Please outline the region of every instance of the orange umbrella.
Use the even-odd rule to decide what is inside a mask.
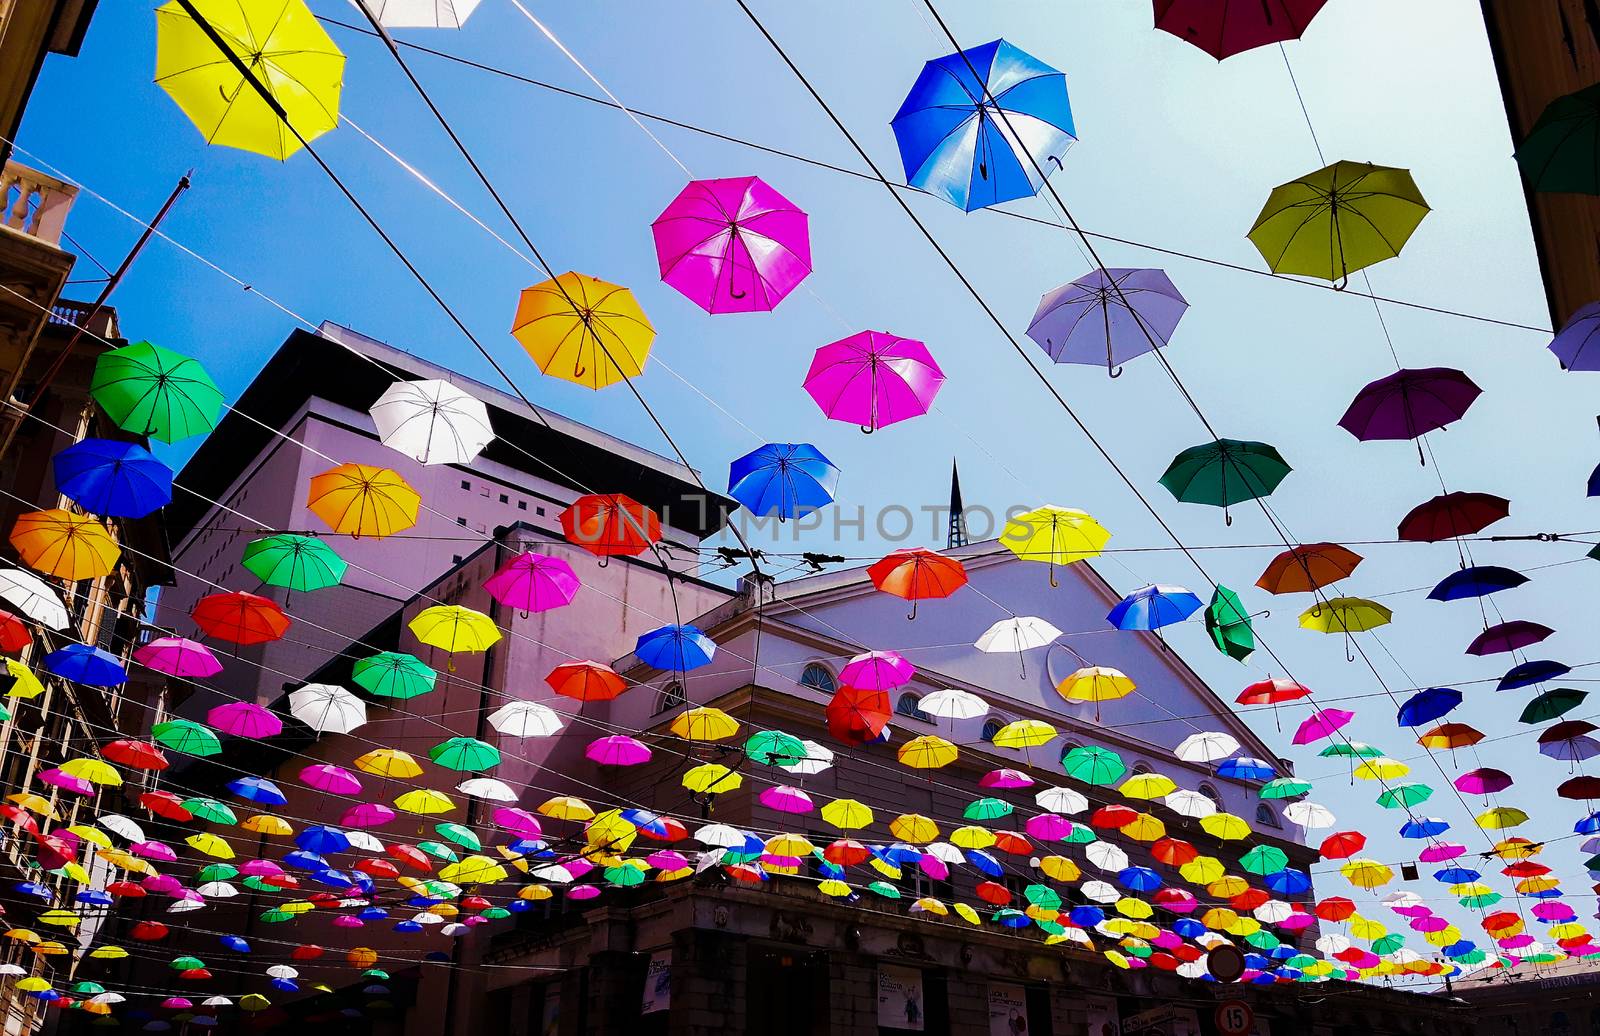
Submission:
[[[1483,740],[1484,734],[1468,724],[1455,722],[1450,722],[1437,725],[1416,738],[1419,744],[1428,749],[1452,749],[1474,745]]]
[[[1323,542],[1292,547],[1276,556],[1256,582],[1259,587],[1273,594],[1312,592],[1351,575],[1363,557],[1338,544]]]
[[[18,517],[9,538],[24,562],[38,571],[70,580],[89,579],[107,575],[114,569],[121,550],[105,528],[97,519],[57,508],[26,513]]]
[[[568,541],[601,558],[603,564],[610,555],[638,556],[662,537],[660,520],[653,510],[624,494],[588,494],[578,498],[561,513],[559,520]]]
[[[557,694],[581,701],[614,699],[627,689],[626,683],[613,669],[602,663],[590,661],[569,661],[557,665],[545,679]]]
[[[879,590],[913,602],[910,618],[915,618],[917,600],[934,598],[945,598],[967,583],[968,578],[961,562],[940,555],[926,548],[896,549],[867,570],[875,587]]]
[[[415,525],[421,498],[399,474],[390,469],[352,463],[346,463],[311,478],[307,507],[336,532],[357,536],[386,536]]]

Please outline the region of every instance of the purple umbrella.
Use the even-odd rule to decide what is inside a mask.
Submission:
[[[1592,302],[1578,309],[1555,336],[1548,347],[1556,356],[1565,370],[1591,371],[1600,370],[1600,302]]]
[[[866,433],[927,412],[944,380],[944,374],[921,341],[901,338],[885,332],[865,331],[817,349],[803,385],[828,418],[856,424]]]
[[[1026,333],[1056,362],[1106,366],[1111,377],[1119,377],[1124,362],[1166,344],[1189,305],[1161,269],[1098,269],[1044,295]]]
[[[807,215],[757,176],[691,181],[652,225],[662,279],[709,313],[770,311],[812,271]]]
[[[1454,782],[1456,789],[1468,794],[1487,795],[1501,791],[1512,786],[1513,780],[1510,775],[1501,770],[1490,768],[1480,768],[1460,775]]]
[[[1460,419],[1482,391],[1463,371],[1450,368],[1402,369],[1368,384],[1355,397],[1339,424],[1360,441],[1413,439]],[[1424,457],[1419,443],[1419,459]]]
[[[1481,656],[1518,650],[1540,642],[1554,634],[1554,630],[1540,623],[1524,620],[1510,620],[1487,628],[1472,641],[1466,649],[1467,653]]]

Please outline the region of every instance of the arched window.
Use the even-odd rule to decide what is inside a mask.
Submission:
[[[1256,821],[1274,828],[1280,828],[1281,824],[1277,815],[1273,809],[1265,803],[1258,803],[1256,810]]]
[[[1198,787],[1198,792],[1211,800],[1221,806],[1221,798],[1216,788],[1212,784],[1201,782]]]
[[[903,692],[897,700],[895,712],[900,715],[915,719],[923,722],[934,723],[934,718],[920,709],[919,696],[912,692]]]
[[[986,742],[992,742],[999,732],[1010,722],[1003,718],[992,716],[986,720],[981,729],[981,739]]]
[[[804,667],[799,681],[801,686],[830,695],[836,692],[838,687],[837,680],[827,667],[819,663],[809,663]]]
[[[1062,746],[1060,758],[1063,759],[1073,751],[1081,747],[1079,743],[1072,741],[1065,741]]]
[[[652,715],[659,715],[679,706],[686,704],[686,697],[680,683],[675,681],[670,683],[658,693]]]

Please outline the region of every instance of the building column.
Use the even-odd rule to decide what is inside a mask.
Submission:
[[[746,1025],[747,957],[745,939],[728,933],[702,929],[690,929],[675,933],[673,943],[671,1004],[669,1030],[670,1036],[744,1036]]]
[[[875,959],[835,951],[829,958],[830,1000],[830,1036],[877,1036],[877,979]]]

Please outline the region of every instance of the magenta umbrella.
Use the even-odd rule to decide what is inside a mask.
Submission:
[[[164,862],[175,862],[177,858],[176,854],[172,848],[165,844],[157,841],[141,841],[130,846],[131,851],[136,855]]]
[[[57,768],[52,768],[41,771],[37,775],[38,779],[45,783],[70,792],[82,795],[88,795],[93,793],[95,787],[89,782],[73,776]]]
[[[1540,623],[1524,620],[1510,620],[1487,628],[1468,645],[1467,653],[1481,656],[1518,650],[1543,641],[1556,631]]]
[[[359,928],[364,927],[364,923],[360,918],[353,915],[342,914],[334,917],[332,923],[334,927],[349,928]]]
[[[570,604],[582,584],[579,578],[565,560],[532,552],[524,552],[511,560],[492,575],[483,585],[489,594],[502,604],[521,610],[525,614],[549,610]]]
[[[1436,367],[1420,369],[1403,369],[1367,385],[1358,394],[1338,423],[1360,441],[1416,439],[1427,432],[1437,430],[1461,418],[1481,393],[1480,389],[1462,370]],[[1425,462],[1420,443],[1417,454]]]
[[[135,650],[133,656],[136,661],[150,669],[169,675],[186,678],[206,678],[221,672],[223,668],[209,648],[193,640],[176,636],[169,636],[154,639]]]
[[[1026,834],[1042,841],[1062,840],[1072,833],[1073,825],[1071,821],[1056,814],[1047,813],[1033,816],[1026,820],[1024,827]]]
[[[709,313],[770,311],[812,272],[807,215],[757,176],[691,181],[651,225],[662,279]]]
[[[999,789],[1013,789],[1031,786],[1035,782],[1030,776],[1020,770],[1003,768],[987,772],[980,779],[979,783],[981,787]]]
[[[230,702],[213,708],[207,713],[207,723],[223,733],[246,738],[257,739],[275,736],[283,730],[281,719],[269,710],[252,702]]]
[[[803,814],[811,812],[813,808],[813,802],[810,796],[801,789],[789,786],[777,785],[763,789],[758,796],[763,805],[780,812],[792,814]]]
[[[689,860],[681,853],[674,850],[659,850],[645,857],[645,862],[651,866],[664,871],[675,871],[689,866]]]
[[[1353,719],[1355,713],[1338,709],[1328,709],[1315,712],[1299,725],[1293,739],[1293,744],[1302,745],[1330,737]]]
[[[589,744],[585,751],[585,756],[598,764],[612,766],[629,766],[642,764],[649,761],[652,753],[649,748],[639,741],[626,735],[613,735],[596,739]]]
[[[1510,787],[1514,782],[1510,775],[1500,770],[1492,768],[1479,768],[1460,775],[1454,782],[1456,789],[1468,794],[1483,795],[1493,794]]]
[[[922,342],[875,331],[865,331],[817,349],[803,385],[829,419],[856,424],[867,433],[927,412],[944,380],[944,374]]]
[[[330,764],[314,764],[304,767],[299,773],[300,781],[310,787],[333,795],[344,796],[354,795],[361,792],[362,786],[359,779],[348,769]]]
[[[381,826],[394,820],[398,814],[393,809],[383,804],[371,803],[361,803],[346,809],[340,820],[340,826],[358,828],[372,828]]]
[[[279,876],[284,873],[283,867],[274,861],[263,859],[254,859],[244,862],[240,867],[240,871],[244,876],[262,878]]]
[[[492,815],[492,821],[498,826],[512,833],[531,838],[538,838],[543,834],[539,819],[522,808],[502,806],[496,809]]]
[[[840,683],[859,690],[876,691],[886,691],[900,687],[912,679],[916,671],[913,665],[898,652],[887,650],[869,652],[852,657],[840,672]]]

